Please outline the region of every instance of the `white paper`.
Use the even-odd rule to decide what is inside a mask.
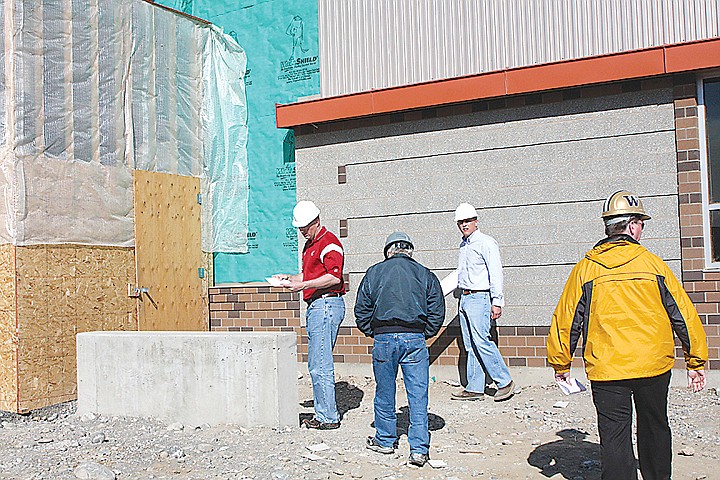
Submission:
[[[451,293],[457,288],[458,284],[458,273],[456,269],[449,274],[441,280],[441,286],[444,297]]]
[[[285,279],[280,279],[276,277],[270,276],[272,277],[266,277],[265,279],[271,286],[276,287],[280,287],[288,285],[290,283],[289,280]]]
[[[442,460],[430,459],[429,458],[428,463],[432,468],[443,468],[447,466],[446,462]]]
[[[325,458],[311,453],[306,453],[308,454],[303,454],[302,456],[307,459],[313,461],[323,460]]]
[[[328,450],[331,448],[326,444],[324,443],[320,443],[318,444],[310,445],[306,447],[308,450],[315,453]]]
[[[554,409],[555,408],[566,408],[569,404],[569,402],[565,401],[559,401],[553,404]]]
[[[558,386],[565,395],[569,395],[586,391],[586,387],[575,378],[570,377],[563,381],[558,380],[557,383]]]

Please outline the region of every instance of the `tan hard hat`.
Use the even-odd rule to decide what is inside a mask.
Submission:
[[[646,214],[643,204],[638,196],[626,190],[621,190],[610,195],[604,203],[601,218],[606,219],[613,217],[622,216],[637,215],[643,220],[648,220],[652,217]]]

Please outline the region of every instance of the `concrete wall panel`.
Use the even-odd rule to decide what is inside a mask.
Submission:
[[[672,93],[668,88],[514,108],[509,108],[375,126],[341,129],[331,132],[298,136],[297,167],[298,198],[312,198],[320,204],[325,225],[337,230],[340,218],[348,221],[348,237],[342,239],[346,250],[346,271],[350,273],[349,319],[357,286],[366,268],[382,259],[383,240],[391,231],[404,230],[414,239],[416,259],[442,276],[457,265],[457,248],[460,237],[453,220],[453,211],[460,202],[472,202],[479,210],[480,229],[498,240],[505,267],[507,307],[502,321],[510,325],[546,325],[571,267],[604,235],[599,216],[603,200],[616,189],[628,189],[640,194],[651,216],[642,243],[671,264],[679,275],[680,257],[677,167]],[[347,183],[337,184],[337,166],[346,165]],[[449,301],[448,322],[454,317],[457,308]]]
[[[503,109],[487,110],[471,113],[377,126],[365,125],[359,120],[359,128],[300,136],[295,139],[305,158],[311,159],[314,154],[322,164],[322,148],[313,148],[343,143],[342,165],[436,155],[458,152],[477,151],[576,140],[580,138],[602,138],[674,129],[672,97],[670,90],[651,90],[617,95]],[[445,132],[440,137],[435,133],[439,131]],[[312,162],[319,168],[320,163]]]
[[[93,412],[110,415],[147,416],[191,425],[208,424],[236,424],[244,426],[267,425],[297,425],[298,415],[296,340],[294,333],[258,332],[249,333],[141,332],[90,332],[77,335],[78,381],[78,414]]]

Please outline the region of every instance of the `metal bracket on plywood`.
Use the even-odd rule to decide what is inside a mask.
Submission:
[[[140,298],[143,292],[144,293],[149,293],[149,289],[147,288],[142,288],[136,287],[129,283],[128,284],[128,297],[135,298]]]

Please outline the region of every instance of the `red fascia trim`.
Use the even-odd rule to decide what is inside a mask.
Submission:
[[[720,37],[708,40],[669,45],[641,50],[518,68],[359,93],[276,106],[276,123],[279,128],[290,128],[294,126],[333,121],[485,99],[503,96],[565,88],[703,69],[720,67]]]
[[[648,50],[621,54],[605,57],[598,57],[553,64],[542,65],[507,71],[507,95],[526,93],[622,80],[660,75],[664,73],[664,59],[662,47]]]
[[[666,73],[675,73],[710,68],[714,68],[720,66],[720,38],[715,40],[686,44],[669,45],[665,47],[666,69]]]

